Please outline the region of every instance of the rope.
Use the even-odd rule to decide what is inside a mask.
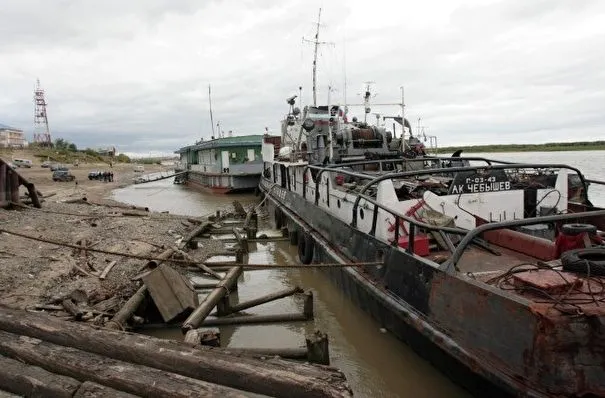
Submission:
[[[33,236],[5,229],[0,227],[0,233],[4,233],[23,238],[64,247],[80,250],[86,250],[92,252],[151,261],[166,262],[171,262],[186,265],[190,265],[201,264],[209,267],[216,266],[230,266],[234,267],[239,266],[246,268],[296,268],[341,267],[350,267],[373,266],[384,264],[380,262],[338,263],[320,263],[305,265],[260,264],[230,263],[226,262],[222,263],[209,263],[205,261],[198,261],[171,259],[160,258],[156,256],[142,255],[84,247],[77,245]]]

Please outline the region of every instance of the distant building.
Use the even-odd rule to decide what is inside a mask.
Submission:
[[[25,139],[23,131],[0,123],[0,147],[15,148],[22,148],[28,145]]]
[[[116,148],[112,146],[112,147],[99,148],[95,151],[101,155],[109,156],[114,157],[116,154]]]

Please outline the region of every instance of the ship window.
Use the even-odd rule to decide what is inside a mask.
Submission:
[[[340,208],[341,207],[341,203],[339,199],[337,201],[337,207]]]
[[[360,209],[359,214],[361,219],[364,219],[364,213],[363,209]]]

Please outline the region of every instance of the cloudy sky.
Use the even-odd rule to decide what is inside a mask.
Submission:
[[[47,93],[49,122],[53,138],[63,137],[82,147],[115,145],[120,152],[143,153],[168,152],[211,134],[208,106],[208,84],[212,85],[213,112],[223,129],[238,134],[262,133],[266,127],[276,133],[287,106],[284,100],[303,87],[303,106],[311,101],[312,46],[301,41],[313,37],[319,6],[323,8],[320,38],[333,44],[320,47],[318,102],[326,102],[330,85],[333,102],[344,101],[346,71],[347,102],[359,102],[364,81],[372,81],[377,103],[399,100],[401,86],[405,87],[406,115],[415,126],[419,117],[427,132],[437,136],[441,145],[588,140],[605,139],[605,0],[425,0],[421,1],[201,0],[0,0],[0,122],[25,130],[30,138],[33,130],[33,90],[38,77]]]

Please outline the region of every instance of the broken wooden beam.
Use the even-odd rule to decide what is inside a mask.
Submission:
[[[263,304],[282,298],[290,296],[297,293],[302,293],[303,289],[297,286],[291,288],[285,289],[281,291],[276,292],[254,299],[241,303],[234,305],[230,305],[226,310],[226,314],[234,313]]]
[[[147,289],[145,285],[142,285],[135,293],[114,316],[105,326],[110,329],[119,330],[124,330],[125,325],[130,318],[145,298]]]
[[[64,322],[52,316],[4,307],[0,307],[0,329],[17,334],[25,335],[61,345],[69,346],[112,358],[177,373],[189,377],[269,396],[284,396],[296,398],[352,397],[352,393],[343,374],[336,369],[324,366],[304,364],[276,359],[260,360],[249,358],[240,358],[229,355],[215,348],[199,349],[188,347],[183,343],[141,335],[98,328],[71,322]]]
[[[249,253],[249,248],[248,244],[247,237],[244,237],[237,228],[232,228],[232,232],[236,238],[239,246],[242,251],[246,254]]]
[[[187,377],[166,371],[105,357],[78,349],[59,345],[38,339],[0,331],[0,350],[1,354],[50,371],[82,381],[91,381],[133,394],[146,397],[201,397],[245,397],[244,394],[230,388]]]
[[[64,299],[61,304],[65,311],[72,315],[77,321],[82,320],[84,313],[77,305],[72,299]]]
[[[202,321],[208,316],[214,307],[218,304],[221,299],[227,295],[243,271],[242,267],[233,267],[217,285],[217,287],[205,297],[203,301],[186,320],[182,326],[182,329],[184,333],[199,326]]]
[[[160,264],[157,268],[142,276],[142,280],[161,315],[165,322],[169,322],[180,316],[185,316],[192,312],[198,305],[198,296],[189,280],[182,275],[176,270],[164,264]]]
[[[154,268],[158,266],[164,261],[168,260],[174,254],[175,250],[174,248],[167,248],[153,260],[149,260],[146,265],[146,268]]]

